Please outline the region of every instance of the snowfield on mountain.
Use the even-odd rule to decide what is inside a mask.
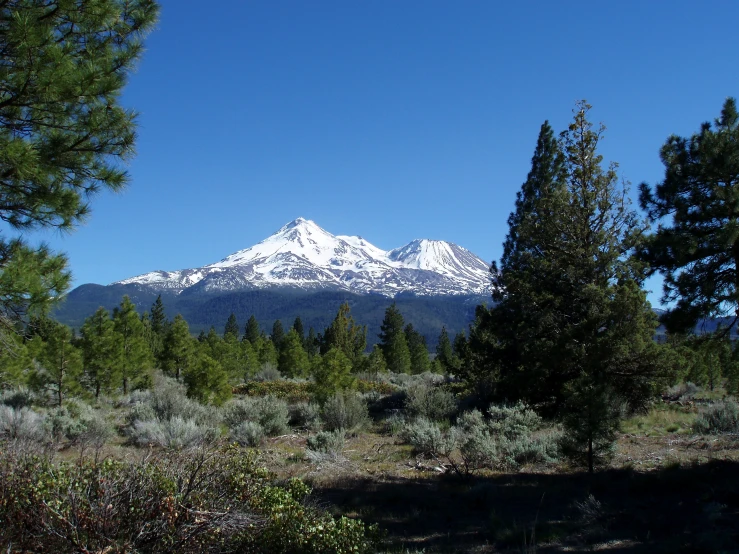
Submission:
[[[390,297],[407,292],[425,296],[447,295],[488,294],[490,287],[489,265],[471,252],[457,245],[444,241],[421,239],[389,251],[384,251],[358,236],[334,236],[310,220],[299,218],[282,227],[274,234],[252,247],[236,252],[218,262],[199,268],[170,271],[159,270],[119,281],[112,284],[140,284],[156,290],[179,293],[187,289],[209,292],[223,292],[264,288],[289,287],[305,290],[343,290],[360,294],[374,293]]]

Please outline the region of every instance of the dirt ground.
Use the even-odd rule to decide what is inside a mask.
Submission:
[[[561,465],[554,467],[526,467],[517,473],[488,473],[460,477],[434,460],[416,459],[410,448],[394,438],[371,432],[347,439],[343,459],[316,464],[304,460],[305,435],[296,434],[270,439],[263,449],[263,461],[281,477],[302,477],[314,487],[314,501],[334,512],[378,524],[386,533],[384,547],[390,552],[739,552],[739,437],[699,437],[676,433],[659,436],[620,435],[611,466],[591,475]]]

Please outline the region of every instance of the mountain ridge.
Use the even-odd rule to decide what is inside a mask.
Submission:
[[[253,246],[236,252],[217,262],[197,268],[170,271],[158,270],[114,282],[110,285],[141,285],[157,291],[179,294],[185,291],[211,293],[279,287],[297,288],[305,291],[338,290],[360,294],[376,293],[392,298],[401,293],[412,293],[420,296],[483,295],[490,293],[489,265],[465,248],[446,241],[417,239],[404,246],[387,251],[378,248],[360,236],[332,235],[312,221],[300,217],[284,225],[276,232]]]

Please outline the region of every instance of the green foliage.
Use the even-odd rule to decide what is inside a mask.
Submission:
[[[142,461],[122,462],[107,459],[100,463],[84,460],[73,463],[53,463],[49,460],[4,450],[0,460],[0,520],[6,523],[0,529],[0,541],[23,551],[68,551],[70,543],[85,551],[180,552],[185,554],[202,552],[323,553],[373,552],[377,545],[377,531],[359,521],[336,518],[303,502],[311,490],[299,480],[291,480],[285,487],[273,486],[273,476],[256,465],[255,456],[232,447],[219,450],[167,451]]]
[[[122,352],[121,345],[115,332],[114,324],[106,308],[100,307],[95,313],[87,319],[81,329],[81,342],[84,365],[85,381],[97,400],[101,393],[110,394],[121,386],[121,374],[120,367]]]
[[[401,434],[402,439],[412,445],[414,449],[417,453],[437,457],[444,457],[449,456],[456,447],[456,437],[449,433],[443,433],[438,424],[423,417],[420,417],[402,427]]]
[[[415,374],[426,373],[430,368],[430,362],[428,349],[424,337],[414,329],[413,325],[409,323],[405,329],[405,334],[410,356],[411,372]]]
[[[113,315],[114,328],[122,351],[120,359],[121,378],[124,395],[128,393],[129,389],[148,386],[151,379],[150,371],[152,363],[152,355],[144,335],[144,327],[133,304],[128,296],[124,296],[120,306],[114,310]]]
[[[46,336],[37,335],[28,344],[28,350],[34,360],[34,369],[28,382],[36,391],[46,391],[53,395],[56,405],[61,406],[68,395],[81,392],[82,388],[80,383],[83,370],[82,357],[78,349],[71,344],[72,332],[68,327],[51,321],[47,328]]]
[[[238,340],[239,332],[240,331],[236,315],[232,312],[229,316],[225,326],[223,335],[224,341],[229,336],[235,340]]]
[[[261,336],[261,332],[258,321],[254,315],[251,315],[246,324],[245,329],[243,340],[249,341],[253,346],[256,345]]]
[[[325,354],[332,349],[337,349],[343,353],[351,362],[353,366],[358,364],[361,356],[366,347],[366,337],[367,331],[366,327],[356,325],[353,318],[350,314],[350,307],[347,301],[341,304],[335,318],[329,327],[325,330],[321,346],[321,354]]]
[[[660,155],[665,168],[665,178],[652,190],[646,182],[640,185],[640,202],[652,221],[661,223],[642,250],[642,257],[649,262],[654,271],[659,270],[664,276],[664,299],[674,305],[662,319],[670,331],[690,332],[700,319],[734,313],[739,303],[737,284],[739,280],[739,226],[736,221],[739,216],[739,116],[734,98],[727,98],[720,115],[713,124],[703,123],[699,132],[688,138],[672,135],[661,149]]]
[[[190,335],[188,324],[179,313],[168,327],[164,338],[161,356],[162,370],[168,375],[178,380],[186,373],[195,362],[197,345]]]
[[[0,341],[4,342],[0,350],[0,390],[11,388],[26,384],[27,380],[27,371],[32,365],[32,361],[25,343],[20,335],[14,333],[4,336],[0,332]]]
[[[198,447],[214,441],[218,435],[217,430],[211,427],[198,424],[194,419],[186,419],[177,416],[164,420],[150,420],[136,421],[131,431],[131,437],[138,446],[155,445],[164,448],[180,449]]]
[[[342,454],[345,442],[344,429],[337,429],[332,431],[321,431],[314,435],[307,438],[306,445],[306,455],[308,459],[314,462],[319,463],[327,461],[338,461],[344,458]]]
[[[307,402],[300,402],[289,407],[290,417],[290,421],[289,422],[291,426],[310,430],[317,430],[320,426],[320,417],[321,409],[319,405]]]
[[[218,406],[222,404],[231,397],[232,391],[228,381],[228,376],[219,363],[208,355],[200,355],[189,369],[184,374],[184,382],[187,387],[187,395],[202,403],[211,404]]]
[[[265,435],[264,430],[259,423],[252,421],[243,421],[231,429],[229,436],[231,440],[243,446],[256,447],[260,445],[263,440]]]
[[[8,440],[17,440],[37,442],[44,442],[49,439],[46,425],[45,424],[44,417],[27,407],[14,407],[6,405],[0,405],[0,438]]]
[[[348,391],[338,392],[338,393],[327,399],[322,408],[321,415],[326,430],[331,431],[342,430],[353,433],[366,427],[369,423],[368,409],[367,404],[361,396],[353,392]]]
[[[151,0],[120,1],[98,0],[84,10],[74,3],[51,4],[35,0],[18,0],[3,4],[0,20],[0,45],[4,61],[0,69],[0,89],[4,90],[0,114],[0,217],[13,231],[52,227],[68,230],[83,220],[89,211],[88,199],[101,189],[120,190],[127,181],[127,175],[118,162],[132,157],[135,137],[135,114],[117,104],[128,75],[142,51],[141,38],[154,24],[159,7]],[[68,287],[69,277],[64,256],[52,254],[45,246],[30,248],[19,239],[0,237],[0,323],[5,333],[26,313],[46,310]]]
[[[368,357],[364,366],[364,371],[371,375],[376,375],[388,372],[387,371],[387,367],[382,350],[378,345],[374,345],[372,350]]]
[[[394,302],[386,310],[379,337],[382,351],[389,370],[395,373],[411,373],[411,356],[404,330],[404,321],[402,315]]]
[[[295,329],[291,329],[282,341],[282,347],[279,356],[278,370],[287,377],[307,377],[310,370],[310,359],[303,347],[303,342]]]
[[[695,432],[702,434],[722,434],[729,433],[734,434],[739,433],[739,404],[731,400],[725,400],[716,403],[701,411],[694,425]]]
[[[447,332],[446,327],[442,327],[438,340],[436,351],[436,358],[441,364],[445,373],[454,373],[455,365],[452,345]]]
[[[337,392],[344,389],[351,388],[355,385],[355,379],[351,373],[352,365],[350,359],[345,356],[338,348],[333,348],[321,357],[315,357],[312,369],[312,375],[314,380],[309,389],[314,398],[321,404]]]
[[[283,326],[280,320],[278,318],[274,323],[272,328],[272,332],[270,338],[275,347],[278,352],[281,350],[285,334]]]

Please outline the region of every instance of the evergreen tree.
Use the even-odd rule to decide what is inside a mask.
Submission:
[[[700,319],[728,315],[737,316],[739,305],[739,153],[739,115],[734,97],[725,101],[720,117],[712,124],[704,122],[699,132],[688,139],[672,135],[661,149],[661,158],[665,168],[665,179],[652,190],[646,182],[640,185],[640,202],[652,221],[660,223],[656,233],[648,239],[641,256],[648,261],[653,271],[660,271],[664,276],[664,300],[673,304],[662,319],[669,331],[690,332]]]
[[[11,334],[2,338],[4,342],[0,350],[0,390],[4,390],[26,384],[26,370],[32,366],[32,362],[25,344],[22,337],[18,334]]]
[[[338,391],[353,387],[355,380],[351,373],[352,365],[351,361],[339,348],[333,348],[322,356],[314,358],[312,372],[314,380],[310,388],[312,394],[317,401],[322,404]]]
[[[366,348],[366,327],[356,325],[353,318],[350,313],[350,307],[348,302],[344,302],[339,308],[336,316],[329,327],[324,332],[321,348],[321,352],[325,353],[334,348],[341,350],[348,359],[355,365]]]
[[[221,405],[230,398],[232,393],[227,374],[218,362],[206,354],[202,354],[197,357],[192,365],[184,374],[184,381],[187,388],[187,395],[202,403],[212,404],[217,406]]]
[[[118,388],[121,384],[120,362],[122,353],[109,312],[104,307],[100,307],[93,315],[87,318],[81,328],[82,346],[82,352],[84,363],[85,380],[88,384],[97,400],[101,393],[109,394]]]
[[[386,309],[379,336],[381,348],[389,370],[395,373],[409,373],[411,369],[411,358],[404,330],[404,323],[402,315],[397,308],[395,302]]]
[[[436,358],[443,367],[444,372],[449,373],[453,371],[453,348],[445,326],[443,326],[438,341],[436,351]]]
[[[291,329],[288,333],[283,341],[283,345],[279,354],[278,367],[281,374],[288,377],[306,377],[310,370],[310,359],[303,348],[301,339],[298,333],[295,329]]]
[[[303,343],[303,347],[308,355],[309,356],[316,356],[320,350],[321,342],[318,337],[315,330],[312,326],[308,331],[308,334],[305,338],[305,342]]]
[[[411,372],[415,374],[423,373],[430,370],[430,363],[429,354],[425,338],[418,332],[414,329],[413,325],[409,323],[404,330],[410,355],[411,365]]]
[[[223,338],[226,340],[230,337],[235,340],[238,340],[239,330],[239,326],[235,314],[232,312],[229,317],[225,326]]]
[[[113,315],[114,328],[122,350],[120,359],[121,381],[123,388],[123,395],[128,394],[130,388],[149,385],[150,377],[149,371],[151,364],[151,354],[144,336],[144,326],[139,318],[135,307],[128,296],[124,296],[120,306],[115,309]]]
[[[387,366],[381,349],[378,345],[374,345],[366,364],[366,369],[367,373],[374,375],[387,372]]]
[[[272,330],[271,339],[275,347],[278,352],[280,351],[285,337],[284,327],[279,319],[274,322]]]
[[[149,317],[150,319],[150,337],[149,341],[150,347],[155,359],[159,361],[161,354],[164,340],[166,335],[168,323],[161,295],[160,294],[152,305]]]
[[[259,324],[254,315],[251,315],[246,325],[243,340],[249,341],[254,347],[261,336],[261,332]]]
[[[82,392],[82,388],[80,384],[83,370],[82,357],[79,351],[71,343],[72,333],[69,328],[61,324],[56,323],[51,327],[51,331],[44,339],[40,336],[36,336],[29,344],[29,351],[35,361],[35,369],[31,376],[30,383],[33,388],[40,391],[46,391],[54,395],[57,406],[61,407],[66,397],[71,394]]]
[[[257,348],[260,365],[262,367],[271,366],[269,367],[277,368],[279,360],[279,355],[275,346],[271,340],[260,337],[257,342]]]
[[[641,285],[646,275],[646,266],[629,255],[638,247],[645,227],[629,206],[626,186],[619,186],[615,164],[603,170],[597,148],[604,129],[595,127],[586,119],[590,106],[583,102],[576,107],[574,121],[554,144],[548,126],[543,125],[529,178],[525,183],[510,220],[512,229],[506,242],[500,270],[493,265],[495,305],[483,321],[494,340],[490,365],[500,369],[499,392],[510,400],[523,399],[552,413],[567,405],[566,429],[587,451],[590,464],[597,458],[594,448],[602,441],[609,442],[623,407],[635,408],[644,405],[660,383],[664,360],[659,346],[652,342],[656,321]]]
[[[8,232],[24,232],[41,228],[73,229],[89,212],[89,199],[100,189],[116,191],[124,187],[128,177],[120,162],[134,155],[135,113],[119,105],[120,92],[142,51],[141,39],[154,25],[159,7],[151,0],[97,0],[94,6],[82,6],[76,2],[44,2],[36,0],[17,0],[3,3],[0,9],[0,48],[3,62],[0,66],[0,188],[0,219],[6,223],[0,238],[0,330],[5,334],[13,333],[17,322],[29,313],[44,312],[64,293],[70,282],[65,257],[43,246],[34,248]]]
[[[188,324],[179,313],[168,327],[163,343],[162,356],[162,367],[165,373],[173,377],[179,381],[184,373],[188,371],[193,364],[197,353],[197,342],[191,337]]]
[[[305,342],[305,336],[304,327],[301,319],[298,315],[294,321],[293,325],[293,329],[297,332],[301,342]]]
[[[255,349],[249,341],[243,340],[240,342],[241,348],[241,359],[242,361],[241,366],[243,370],[242,377],[243,380],[247,380],[255,375],[259,371],[261,364],[258,351]]]

